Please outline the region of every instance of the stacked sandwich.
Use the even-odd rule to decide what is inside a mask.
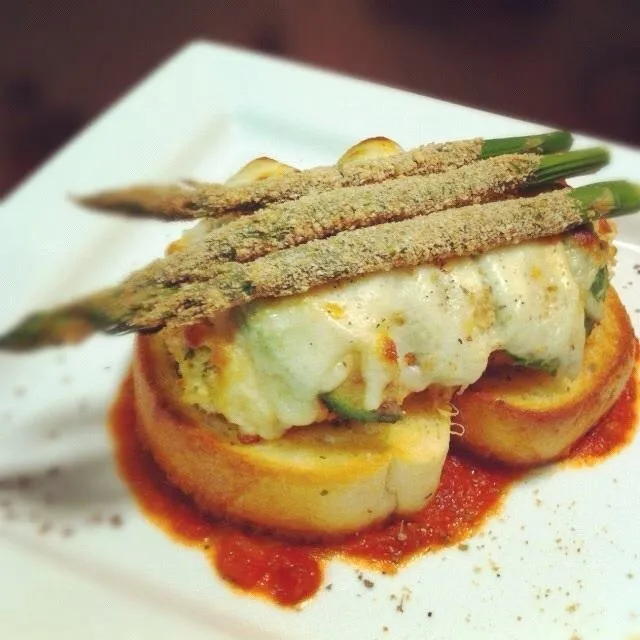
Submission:
[[[80,202],[92,208],[167,219],[203,218],[160,258],[118,285],[55,309],[33,314],[0,339],[0,348],[20,350],[79,341],[95,331],[138,332],[133,368],[140,437],[171,480],[208,513],[293,536],[335,537],[423,509],[436,491],[453,430],[461,446],[502,463],[532,466],[561,457],[614,403],[633,371],[636,341],[627,315],[610,283],[615,256],[613,223],[606,217],[640,209],[640,187],[621,180],[571,189],[564,179],[602,167],[609,157],[602,148],[567,151],[572,137],[562,131],[528,137],[429,144],[407,152],[386,138],[369,139],[349,149],[335,165],[301,171],[267,158],[254,160],[224,185],[193,182],[169,187],[136,187],[84,197]]]

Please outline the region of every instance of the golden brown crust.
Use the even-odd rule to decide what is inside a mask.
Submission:
[[[615,291],[610,289],[606,299],[604,320],[594,328],[586,342],[584,363],[580,375],[574,380],[562,380],[544,373],[520,368],[502,367],[491,370],[453,401],[460,412],[454,420],[464,426],[464,433],[459,439],[462,446],[478,455],[514,465],[536,465],[562,457],[578,439],[592,427],[617,399],[633,370],[637,343],[629,318]]]
[[[133,370],[139,435],[172,482],[192,497],[201,509],[209,513],[292,536],[310,538],[339,536],[370,526],[394,513],[412,512],[424,505],[435,491],[448,446],[449,430],[448,416],[438,411],[448,407],[449,394],[423,394],[411,408],[416,420],[404,420],[396,424],[349,424],[338,427],[327,423],[292,430],[279,440],[245,444],[239,441],[236,429],[220,417],[212,416],[184,404],[178,398],[178,383],[160,336],[138,336]]]
[[[318,193],[343,187],[375,183],[406,176],[435,173],[462,166],[479,158],[482,145],[481,139],[459,141],[424,145],[412,150],[383,157],[371,157],[364,153],[360,161],[349,161],[348,157],[340,165],[314,168],[308,170],[272,176],[258,182],[223,185],[217,184],[194,183],[192,187],[170,186],[161,187],[141,185],[118,190],[104,192],[75,199],[78,203],[91,208],[125,213],[133,215],[161,217],[167,219],[187,219],[205,216],[216,216],[232,211],[252,211],[272,203],[296,199],[303,195]]]

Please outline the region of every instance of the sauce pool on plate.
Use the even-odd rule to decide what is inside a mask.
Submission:
[[[128,376],[123,383],[110,415],[110,424],[119,471],[145,514],[176,541],[202,549],[219,575],[242,591],[265,597],[281,605],[293,606],[313,596],[322,586],[324,562],[336,556],[391,572],[416,555],[460,543],[477,531],[490,515],[497,511],[512,484],[526,475],[526,471],[509,469],[481,461],[454,449],[448,455],[443,468],[440,485],[434,498],[424,509],[411,517],[391,522],[380,528],[361,532],[339,542],[317,543],[286,542],[267,535],[248,531],[232,524],[215,521],[198,511],[189,498],[171,484],[137,438],[132,377]],[[636,422],[636,375],[635,371],[617,403],[598,425],[579,441],[568,456],[570,462],[592,464],[615,452],[631,440]]]

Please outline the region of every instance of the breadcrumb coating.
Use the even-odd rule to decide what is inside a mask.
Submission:
[[[169,220],[216,216],[232,211],[251,212],[267,205],[345,187],[376,183],[408,176],[438,173],[470,163],[479,159],[482,147],[482,138],[468,140],[427,144],[405,152],[379,158],[367,158],[363,160],[316,168],[274,176],[249,184],[231,185],[196,183],[191,185],[153,186],[141,185],[119,190],[108,191],[75,199],[78,203],[88,207],[140,216],[160,217]]]
[[[174,274],[175,282],[163,281],[165,292],[158,296],[145,295],[128,321],[136,328],[186,324],[260,298],[284,297],[303,293],[319,285],[373,273],[443,261],[451,258],[478,254],[503,246],[559,234],[585,221],[585,210],[574,200],[568,196],[569,188],[528,198],[521,198],[451,209],[398,222],[392,222],[350,231],[273,253],[245,264],[235,262],[216,264],[193,256]],[[120,304],[128,296],[120,296],[111,312],[122,315]]]
[[[539,165],[541,156],[516,154],[497,157],[477,162],[439,174],[401,178],[393,181],[358,187],[348,187],[303,197],[294,201],[275,205],[248,216],[243,216],[209,233],[198,248],[208,260],[246,262],[270,253],[316,239],[322,239],[343,231],[428,214],[439,210],[499,199],[523,184]]]

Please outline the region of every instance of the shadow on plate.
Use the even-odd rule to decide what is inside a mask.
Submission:
[[[4,462],[0,466],[0,522],[31,523],[40,531],[56,530],[73,531],[81,524],[95,525],[102,523],[118,526],[122,521],[121,511],[131,504],[130,495],[118,476],[108,435],[104,407],[75,405],[68,404],[40,418],[35,417],[13,429],[2,441]]]

